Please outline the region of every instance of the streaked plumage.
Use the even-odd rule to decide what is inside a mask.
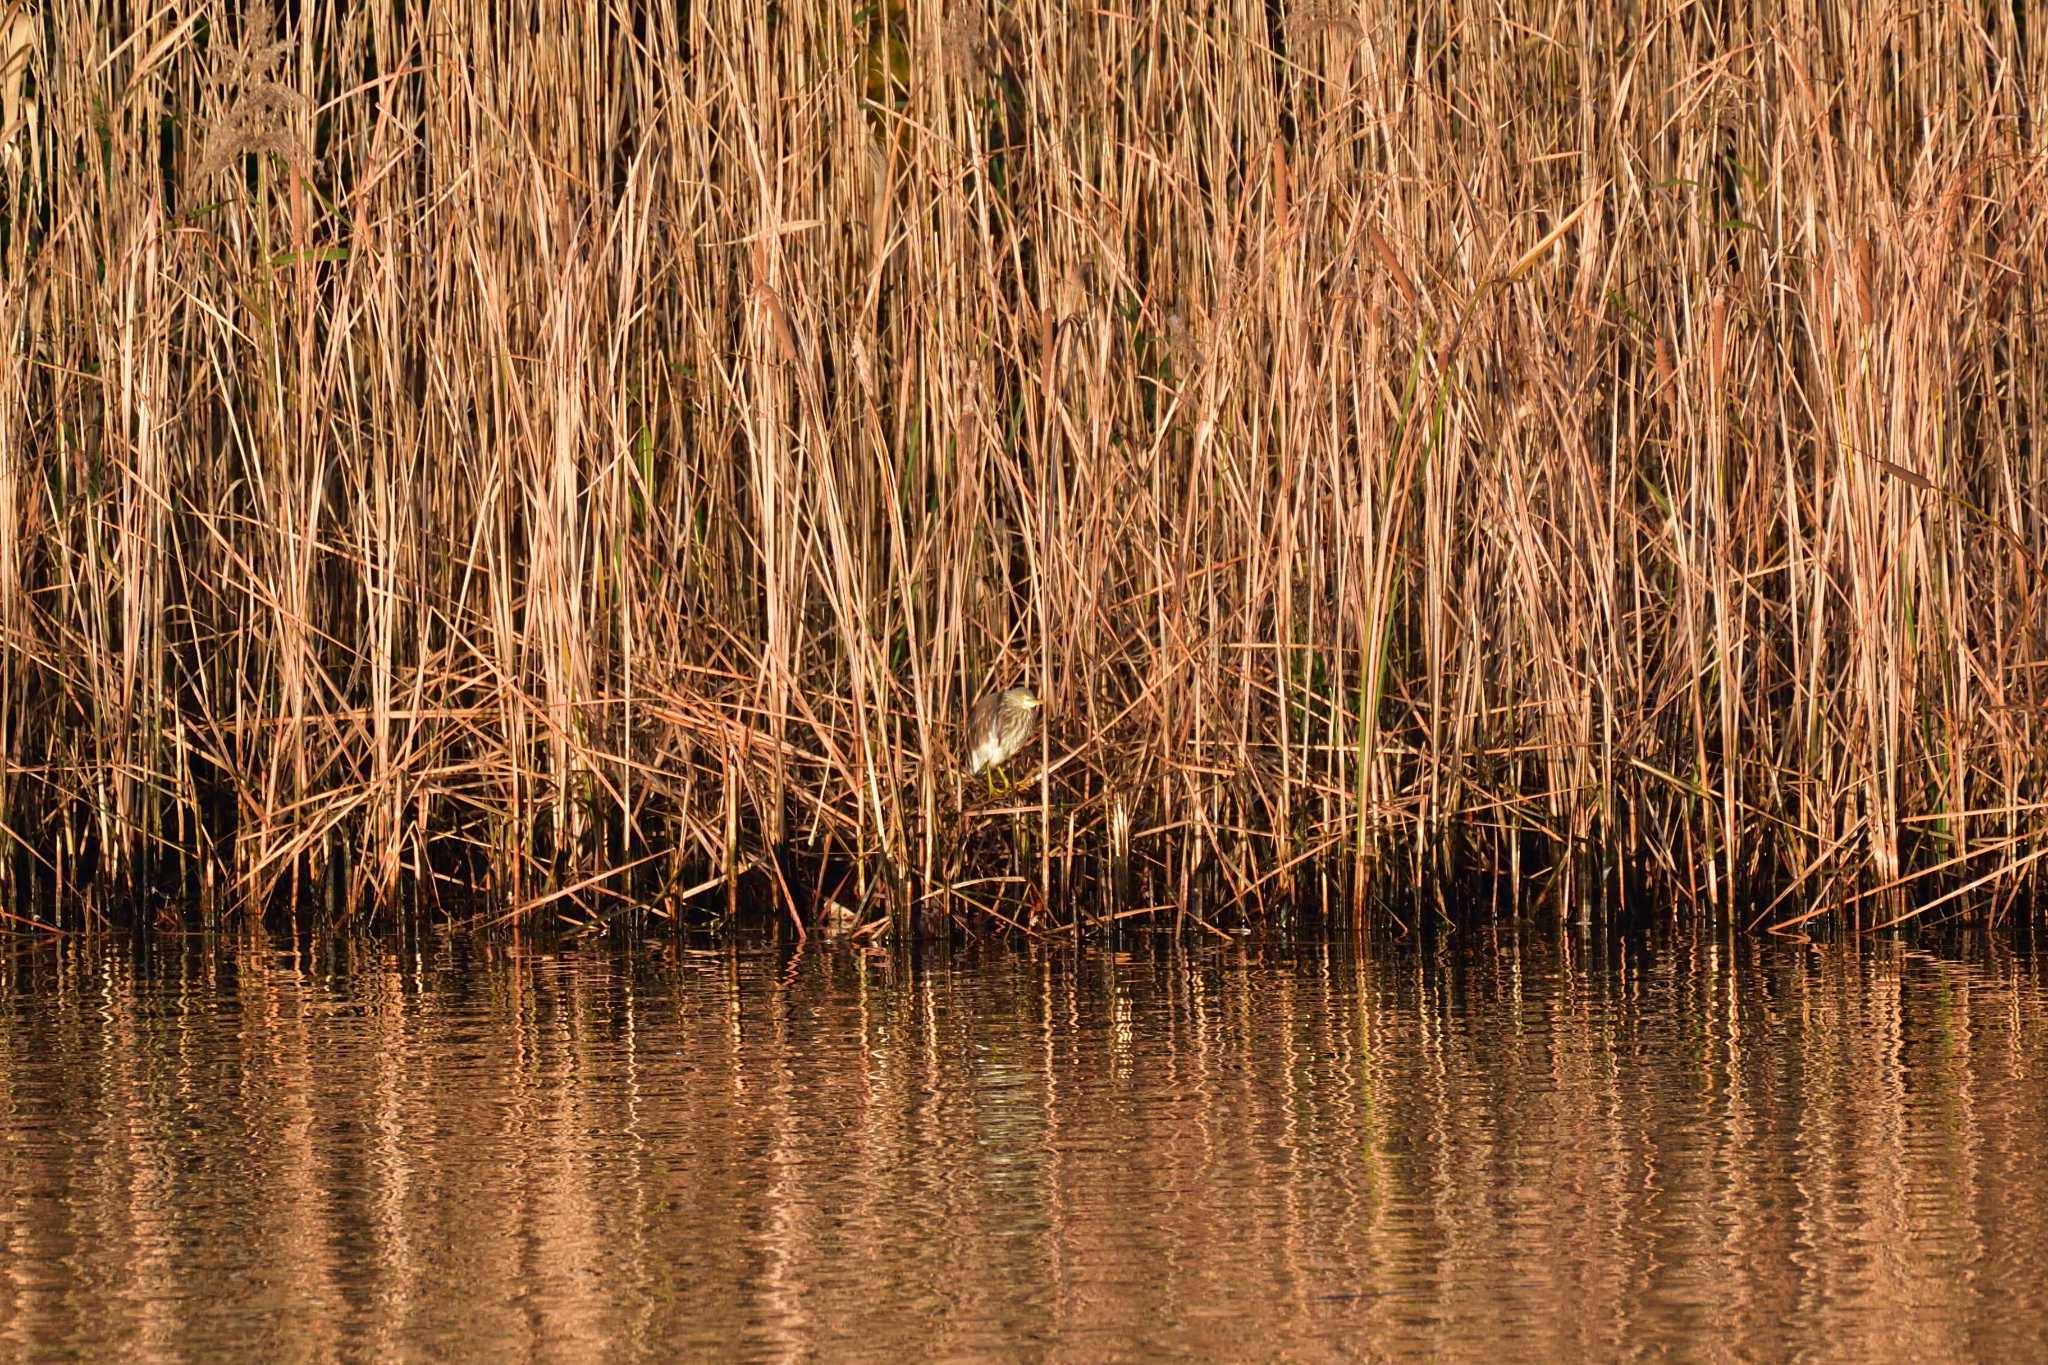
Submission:
[[[1023,747],[1033,732],[1041,702],[1028,689],[1012,688],[983,698],[971,710],[966,736],[969,773],[979,774],[990,768],[999,767]]]

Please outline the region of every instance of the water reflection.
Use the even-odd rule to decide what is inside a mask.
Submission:
[[[1931,1360],[2038,1355],[2048,1303],[2048,1213],[2039,1160],[2048,1136],[2048,994],[2041,956],[2005,945],[1792,947],[1728,938],[1580,939],[1498,926],[1431,944],[1289,940],[1188,951],[965,951],[907,971],[885,958],[761,947],[536,953],[457,942],[337,942],[306,952],[257,938],[17,949],[0,974],[0,1356],[141,1353],[160,1358],[725,1355],[755,1358],[1057,1355],[1597,1357],[1659,1351]]]

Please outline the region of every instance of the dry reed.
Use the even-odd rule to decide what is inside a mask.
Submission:
[[[1213,922],[1287,896],[1419,885],[1446,867],[1551,878],[1560,906],[1611,904],[1614,883],[1790,923],[1882,891],[1894,915],[1945,903],[2002,908],[2033,886],[2044,841],[2042,356],[2044,47],[2018,7],[1539,3],[1511,22],[1489,5],[613,4],[506,3],[138,6],[11,6],[0,183],[0,807],[12,900],[104,908],[141,890],[220,911],[323,899],[338,914],[415,899],[590,920],[637,899],[728,902],[751,871],[805,915],[782,852],[851,870],[860,905],[1049,929],[1167,901]],[[1048,700],[1027,787],[994,807],[960,783],[957,720],[984,689],[1019,683]]]

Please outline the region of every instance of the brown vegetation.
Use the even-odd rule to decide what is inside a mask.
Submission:
[[[1954,891],[2027,889],[2044,851],[2042,353],[2044,36],[2017,6],[1617,5],[1238,5],[357,3],[277,19],[261,6],[129,6],[111,29],[78,0],[45,0],[16,34],[0,199],[0,810],[15,888],[183,887],[215,907],[260,907],[316,887],[350,912],[457,882],[518,913],[597,915],[656,884],[659,904],[730,881],[777,848],[831,851],[888,902],[1067,923],[1079,881],[1257,905],[1333,868],[1407,885],[1441,855],[1514,874],[1524,854],[1592,853],[1628,862],[1637,885],[1786,918],[1901,881],[1919,907]],[[984,690],[1019,683],[1046,698],[1045,724],[996,808],[961,782],[957,720]]]

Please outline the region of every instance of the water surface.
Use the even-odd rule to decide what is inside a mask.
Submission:
[[[716,1358],[1612,1358],[2019,1359],[2048,1350],[2048,976],[2040,955],[2008,943],[1790,945],[1663,933],[1628,939],[1481,924],[1425,943],[1323,938],[1082,951],[980,947],[902,962],[833,949],[666,943],[543,952],[436,939],[295,945],[257,936],[13,947],[0,976],[0,1356],[185,1359]]]

